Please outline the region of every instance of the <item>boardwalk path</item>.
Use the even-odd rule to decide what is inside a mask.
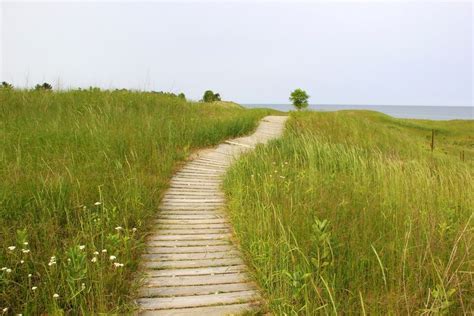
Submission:
[[[231,228],[223,210],[225,202],[224,196],[220,189],[223,175],[234,159],[244,152],[250,150],[258,143],[264,143],[281,135],[287,117],[277,116],[266,116],[260,123],[255,133],[250,136],[234,139],[221,144],[215,148],[199,151],[194,159],[187,163],[171,180],[170,188],[165,195],[160,206],[160,211],[155,221],[155,231],[149,238],[143,260],[146,275],[144,285],[140,291],[140,297],[137,301],[143,315],[219,315],[236,314],[253,309],[260,304],[259,294],[247,275],[247,268],[240,257],[240,253],[231,240]]]

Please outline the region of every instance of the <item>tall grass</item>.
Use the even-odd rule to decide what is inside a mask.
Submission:
[[[474,309],[474,287],[473,224],[474,198],[472,121],[433,122],[395,119],[374,112],[346,111],[333,113],[294,113],[283,138],[244,157],[231,169],[226,178],[225,189],[230,200],[229,211],[238,237],[259,283],[268,297],[271,309],[277,314],[436,314],[470,314]],[[435,150],[430,152],[431,129],[436,129]],[[459,156],[460,150],[466,152],[464,161]]]
[[[250,132],[265,112],[189,103],[177,98],[149,93],[83,91],[59,92],[2,90],[0,95],[0,269],[0,313],[5,307],[10,312],[30,315],[71,313],[76,314],[88,314],[92,312],[122,312],[131,310],[130,300],[133,290],[132,274],[137,268],[139,254],[143,247],[143,238],[149,227],[149,218],[155,214],[160,197],[175,167],[186,158],[193,148],[216,144],[226,138]]]

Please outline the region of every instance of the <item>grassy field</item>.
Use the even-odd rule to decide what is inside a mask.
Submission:
[[[244,110],[237,107],[221,107],[217,105],[193,104],[175,97],[149,93],[84,91],[61,92],[0,90],[0,268],[0,312],[7,307],[10,313],[21,313],[29,315],[70,313],[85,314],[92,312],[122,312],[130,310],[131,295],[135,285],[131,280],[137,267],[138,257],[143,248],[143,237],[149,227],[149,219],[155,214],[159,200],[174,169],[195,148],[216,144],[229,137],[249,132],[255,127],[257,120],[268,112],[263,110]]]
[[[342,111],[330,113],[293,113],[284,137],[243,157],[229,172],[224,183],[230,201],[229,211],[238,238],[259,283],[269,300],[269,306],[275,314],[366,314],[370,315],[443,314],[458,315],[471,313],[474,309],[474,218],[474,121],[432,121],[395,119],[379,113],[364,111]],[[435,132],[434,151],[430,147],[433,128]]]

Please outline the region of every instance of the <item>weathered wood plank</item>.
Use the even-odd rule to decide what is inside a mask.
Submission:
[[[228,239],[232,236],[229,234],[203,234],[173,235],[169,235],[155,234],[148,237],[152,240],[195,240],[216,239]]]
[[[239,258],[225,258],[223,259],[219,259],[197,260],[190,260],[186,261],[182,260],[176,261],[160,261],[162,262],[154,261],[144,261],[143,266],[150,269],[170,269],[187,268],[210,267],[214,267],[236,265],[242,265],[245,263]]]
[[[215,234],[219,234],[230,233],[230,229],[228,228],[215,229],[215,228],[193,229],[181,229],[165,228],[167,229],[162,229],[161,228],[160,233],[164,235],[190,235]]]
[[[236,304],[228,305],[192,308],[176,309],[146,311],[141,315],[150,316],[178,316],[201,315],[211,316],[234,315],[239,315],[259,308],[259,304],[255,303],[245,303],[243,304]]]
[[[256,301],[259,297],[256,291],[252,290],[247,291],[224,293],[205,295],[182,296],[174,297],[160,297],[149,299],[151,298],[142,298],[138,300],[139,303],[143,309],[161,309],[184,308],[207,306],[213,305],[232,304],[242,303]]]
[[[156,228],[159,229],[163,229],[163,230],[167,229],[184,230],[205,229],[230,229],[229,225],[225,223],[221,223],[223,224],[177,224],[157,225]]]
[[[239,252],[235,250],[230,250],[232,251],[214,252],[190,253],[168,253],[166,254],[146,253],[141,256],[147,261],[167,261],[190,260],[200,260],[215,259],[234,258],[238,258]]]
[[[206,253],[215,252],[230,251],[234,251],[237,249],[233,246],[229,245],[215,245],[217,246],[185,247],[147,247],[146,253],[159,253],[163,254],[178,253]]]
[[[227,220],[224,218],[216,218],[214,219],[196,219],[190,220],[178,219],[180,220],[174,219],[166,219],[154,220],[155,223],[160,225],[164,225],[168,223],[171,224],[210,224],[227,223]]]
[[[151,240],[151,239],[147,241],[148,246],[155,247],[153,246],[160,247],[201,247],[217,245],[227,245],[231,244],[230,239],[223,239],[201,240],[180,240],[176,241],[170,240]]]
[[[181,286],[211,285],[221,284],[238,283],[245,283],[249,281],[249,276],[245,273],[231,273],[227,274],[211,275],[186,276],[164,277],[149,277],[145,278],[145,287],[158,287]]]
[[[171,277],[182,276],[205,275],[211,275],[244,272],[247,270],[245,265],[238,265],[236,266],[228,266],[214,267],[198,268],[184,269],[152,270],[148,270],[146,274],[151,277]]]

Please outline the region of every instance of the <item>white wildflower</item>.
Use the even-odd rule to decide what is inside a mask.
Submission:
[[[7,248],[11,251],[15,250],[17,248],[14,246],[10,246]]]
[[[82,283],[81,285],[81,289],[84,290],[86,287],[85,283]]]
[[[285,177],[284,176],[280,176],[280,178],[285,179]]]
[[[28,278],[31,278],[32,276],[32,274],[28,274]]]
[[[37,288],[37,286],[34,286],[31,288],[34,292]]]
[[[102,252],[103,253],[107,253],[107,249],[102,249],[101,253]]]
[[[22,252],[25,253],[25,254],[30,252],[30,250],[28,249],[22,249]]]
[[[80,245],[79,248],[81,250],[85,249],[86,246],[84,245]]]
[[[114,229],[118,231],[120,231],[124,229],[120,226],[119,226]]]
[[[94,254],[95,255],[99,255],[99,252],[98,251],[94,251],[93,255]]]
[[[28,242],[25,242],[23,243],[25,246],[29,244]]]
[[[93,263],[97,262],[97,257],[93,257],[91,260],[92,264]]]
[[[115,262],[114,265],[116,267],[123,267],[124,265],[125,264]]]
[[[6,307],[2,309],[3,313],[6,313],[8,311],[8,307]]]
[[[95,202],[94,204],[95,206],[99,206],[103,203],[99,202]]]
[[[53,255],[50,259],[50,263],[49,261],[48,266],[51,266],[56,264],[56,257],[54,256]]]
[[[6,268],[6,273],[11,273],[12,271],[12,269],[8,268],[7,270]]]
[[[59,298],[59,296],[56,292],[53,296],[54,299],[55,297],[55,299]]]
[[[7,267],[2,267],[1,270],[3,271],[7,270]]]
[[[116,256],[112,255],[108,258],[112,261],[116,260]]]
[[[133,227],[132,230],[132,232],[136,232],[137,230],[137,228]]]
[[[20,263],[23,264],[24,262],[24,260],[21,260]]]

